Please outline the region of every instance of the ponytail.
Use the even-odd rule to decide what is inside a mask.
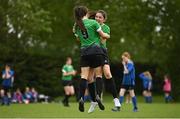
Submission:
[[[85,6],[78,6],[74,8],[74,18],[75,16],[76,28],[78,26],[80,29],[83,36],[83,38],[86,38],[84,39],[88,38],[88,36],[87,29],[86,29],[82,20],[83,17],[87,14],[88,10]]]

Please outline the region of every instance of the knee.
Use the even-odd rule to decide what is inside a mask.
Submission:
[[[88,75],[81,75],[81,79],[86,79],[87,80],[88,79]]]
[[[146,96],[146,92],[144,90],[143,92],[143,96]]]
[[[95,77],[102,77],[102,71],[97,71],[95,75],[97,76]]]
[[[0,90],[0,96],[4,96],[4,90]]]
[[[75,93],[73,89],[71,92],[71,95],[75,95],[73,94]]]
[[[120,92],[119,94],[120,96],[124,96],[124,93]]]
[[[70,92],[69,91],[65,91],[65,95],[70,95]]]
[[[124,96],[124,90],[120,90],[119,94],[120,96]]]
[[[136,96],[135,95],[134,91],[130,91],[130,96],[132,97]]]
[[[95,82],[94,81],[94,79],[90,80],[88,80],[88,84]]]
[[[70,96],[74,95],[74,92],[70,92],[69,94]]]

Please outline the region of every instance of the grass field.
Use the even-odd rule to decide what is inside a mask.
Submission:
[[[35,104],[13,104],[10,106],[0,106],[0,118],[145,118],[143,117],[150,118],[180,118],[180,103],[174,103],[166,104],[163,102],[159,102],[159,98],[156,99],[154,103],[150,104],[147,104],[143,103],[142,97],[138,97],[139,101],[138,105],[139,111],[137,112],[133,112],[132,109],[132,104],[126,104],[124,103],[120,112],[111,112],[111,108],[113,107],[113,102],[108,98],[109,99],[104,99],[104,103],[106,108],[105,111],[100,111],[98,107],[96,109],[94,113],[88,114],[87,111],[90,105],[90,103],[89,102],[85,103],[85,112],[82,112],[84,113],[78,111],[78,103],[74,102],[70,102],[70,107],[63,107],[63,105],[59,103],[55,103],[43,104],[39,103]]]

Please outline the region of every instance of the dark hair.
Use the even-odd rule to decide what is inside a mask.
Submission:
[[[95,19],[96,11],[88,11],[88,18],[91,19]]]
[[[107,13],[103,10],[99,10],[95,13],[101,13],[103,16],[106,21],[107,19]]]
[[[169,74],[165,74],[164,76],[169,80],[171,80]]]
[[[74,9],[74,13],[75,21],[77,25],[80,29],[83,35],[83,38],[88,38],[88,34],[86,29],[82,21],[82,18],[86,15],[88,11],[87,7],[83,6],[76,6]]]
[[[5,66],[10,67],[12,66],[8,63],[6,63]]]
[[[71,60],[73,59],[71,57],[67,57],[66,60],[66,61]]]

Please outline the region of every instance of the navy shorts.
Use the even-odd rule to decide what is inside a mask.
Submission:
[[[89,55],[81,56],[81,60],[80,63],[81,67],[86,67],[95,68],[103,65],[103,55],[93,54],[94,55]]]
[[[105,64],[109,65],[109,59],[107,51],[107,49],[102,48],[103,54],[103,65],[107,65]]]
[[[64,87],[67,86],[72,86],[72,84],[73,84],[71,80],[70,81],[68,80],[62,80],[62,84]]]
[[[128,90],[134,90],[134,87],[136,86],[132,85],[121,85],[121,88]]]
[[[11,92],[12,87],[8,86],[2,86],[2,88],[4,91],[5,95],[9,92]]]
[[[142,89],[145,91],[151,91],[153,89],[148,90],[150,89],[146,88]]]

